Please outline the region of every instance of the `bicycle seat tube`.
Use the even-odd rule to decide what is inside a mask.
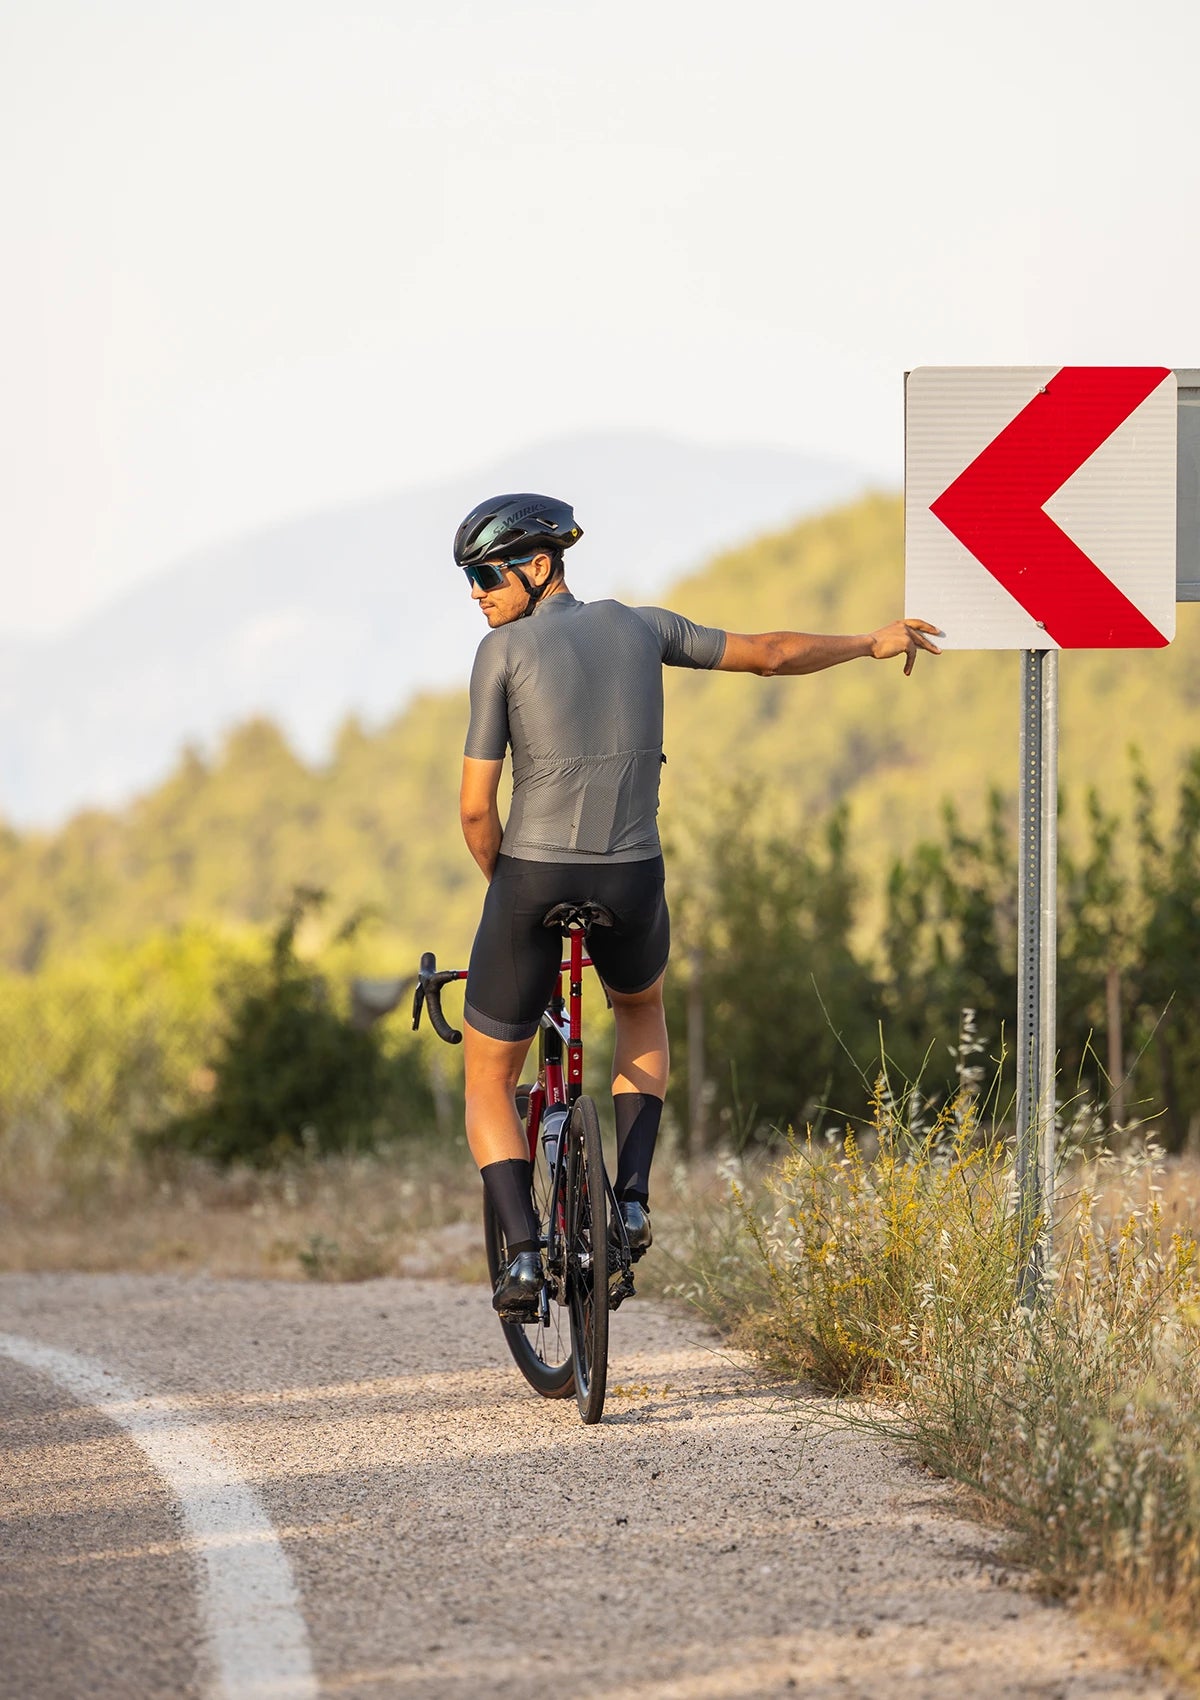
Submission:
[[[584,933],[575,929],[570,933],[569,1034],[567,1042],[567,1089],[569,1102],[573,1105],[582,1093],[583,1077],[582,1010],[582,978],[584,959]]]

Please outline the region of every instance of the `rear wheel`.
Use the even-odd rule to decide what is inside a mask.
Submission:
[[[609,1246],[608,1198],[597,1109],[593,1100],[582,1096],[573,1107],[567,1130],[566,1213],[566,1278],[576,1399],[585,1424],[598,1423],[602,1414],[606,1389],[609,1318],[608,1289]]]
[[[500,1319],[501,1328],[514,1361],[531,1386],[546,1398],[568,1397],[575,1387],[568,1311],[546,1292],[538,1320],[526,1323]],[[485,1193],[484,1208],[485,1249],[492,1286],[508,1260],[504,1231]],[[549,1216],[550,1177],[540,1142],[533,1168],[533,1197],[544,1243]],[[524,1121],[528,1113],[529,1087],[521,1087],[517,1094],[518,1111]]]

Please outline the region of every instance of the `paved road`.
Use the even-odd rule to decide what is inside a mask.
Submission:
[[[956,1516],[952,1494],[874,1442],[829,1426],[820,1403],[765,1392],[698,1326],[661,1308],[630,1303],[614,1319],[614,1391],[604,1425],[584,1430],[571,1403],[538,1401],[516,1376],[481,1292],[429,1281],[313,1286],[151,1277],[0,1276],[0,1696],[13,1700],[351,1696],[367,1700],[467,1700],[482,1695],[544,1700],[719,1700],[763,1695],[914,1700],[1165,1695],[1067,1612],[1040,1604],[1004,1571],[994,1539]]]

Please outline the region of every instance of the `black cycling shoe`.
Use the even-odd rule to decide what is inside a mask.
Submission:
[[[653,1237],[649,1209],[635,1199],[619,1200],[619,1206],[633,1262],[639,1260],[651,1246]],[[612,1238],[619,1238],[614,1232]]]
[[[540,1253],[536,1251],[524,1251],[513,1257],[497,1279],[492,1303],[494,1308],[503,1318],[515,1320],[531,1320],[537,1318],[544,1277]]]

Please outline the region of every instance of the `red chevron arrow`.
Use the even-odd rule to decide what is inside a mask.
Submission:
[[[930,506],[939,519],[1060,646],[1072,648],[1157,647],[1169,642],[1043,510],[1046,502],[1168,375],[1170,369],[1064,367]]]

